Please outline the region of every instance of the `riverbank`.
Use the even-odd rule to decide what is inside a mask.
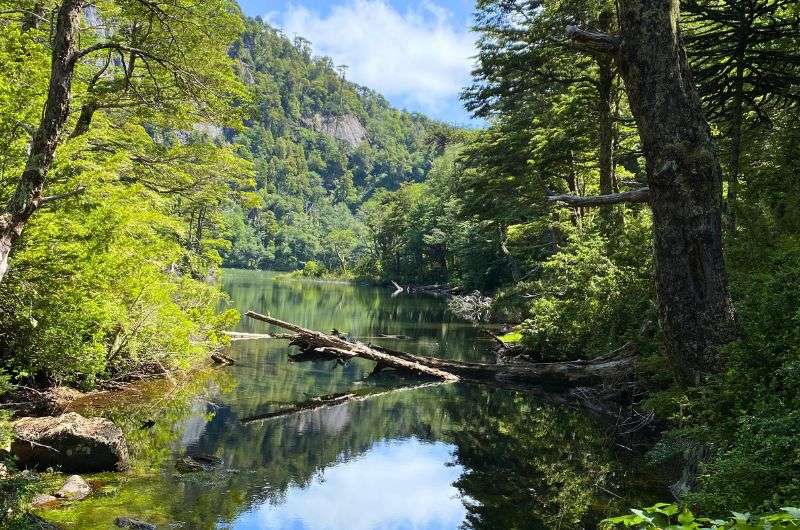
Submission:
[[[38,418],[42,420],[62,418],[77,414],[76,418],[113,418],[109,425],[120,429],[121,444],[132,445],[141,452],[141,431],[152,434],[160,410],[174,400],[182,401],[197,391],[198,382],[208,380],[222,364],[213,359],[220,353],[215,349],[207,358],[186,369],[167,371],[162,367],[144,366],[125,375],[98,382],[97,389],[86,392],[63,386],[39,388],[12,385],[0,401],[0,410],[4,411],[0,423],[0,481],[2,485],[1,522],[4,528],[51,528],[35,514],[41,510],[52,510],[105,490],[111,485],[128,479],[129,474],[105,473],[86,475],[86,490],[79,498],[61,493],[66,483],[69,488],[70,474],[48,470],[42,472],[28,471],[19,466],[18,456],[10,445],[17,436],[18,420],[22,418]]]

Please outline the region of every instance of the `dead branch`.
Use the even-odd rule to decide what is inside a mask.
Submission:
[[[567,194],[553,195],[547,197],[548,202],[562,202],[575,207],[591,207],[604,206],[622,203],[646,203],[650,201],[650,192],[648,187],[635,190],[604,195],[590,196],[579,196]]]
[[[609,55],[615,54],[620,48],[621,38],[604,33],[583,30],[573,25],[566,27],[566,33],[576,48],[591,53]]]

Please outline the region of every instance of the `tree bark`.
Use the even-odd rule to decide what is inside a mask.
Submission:
[[[84,0],[63,0],[58,13],[55,37],[53,44],[50,82],[42,120],[33,138],[26,166],[11,197],[0,216],[0,284],[8,271],[10,254],[14,245],[31,216],[40,205],[47,174],[53,162],[57,146],[70,110],[70,98],[74,68],[78,23]]]
[[[719,347],[735,338],[736,329],[733,309],[729,294],[723,254],[721,229],[722,173],[686,58],[679,27],[679,0],[620,0],[620,23],[622,38],[616,58],[626,87],[631,109],[637,124],[646,161],[653,220],[656,284],[661,322],[668,354],[679,377],[684,383],[695,383],[703,375],[720,369]]]

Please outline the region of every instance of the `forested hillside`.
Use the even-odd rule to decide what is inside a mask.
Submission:
[[[363,223],[356,214],[360,205],[380,189],[397,189],[402,183],[423,181],[430,168],[433,156],[428,144],[428,133],[438,125],[423,116],[393,109],[381,95],[345,80],[346,66],[334,65],[329,58],[312,56],[311,43],[299,36],[291,41],[279,31],[257,20],[248,20],[242,37],[233,45],[232,56],[236,58],[240,75],[254,96],[243,130],[231,139],[243,156],[253,161],[256,174],[256,186],[250,202],[228,211],[226,217],[232,248],[224,253],[225,264],[233,267],[293,270],[313,261],[332,269],[346,269],[356,253],[364,232]]]

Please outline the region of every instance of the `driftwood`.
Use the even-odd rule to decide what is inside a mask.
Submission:
[[[526,386],[577,387],[598,384],[614,384],[626,379],[634,371],[636,357],[633,342],[608,355],[592,360],[582,360],[548,363],[533,363],[520,361],[498,364],[460,362],[416,355],[353,341],[315,331],[265,315],[249,311],[247,316],[285,329],[297,334],[292,344],[300,347],[303,351],[333,359],[349,359],[357,357],[378,362],[378,369],[392,368],[409,373],[434,377],[446,382],[466,381],[512,387]]]
[[[418,293],[423,294],[427,294],[437,296],[449,296],[459,293],[463,290],[460,286],[452,287],[446,284],[414,285],[402,286],[393,280],[389,280],[395,290],[391,296],[394,297],[405,292],[412,294]]]
[[[294,339],[294,335],[288,334],[274,334],[252,333],[229,331],[222,331],[223,334],[231,338],[232,341],[254,340],[269,339]]]

